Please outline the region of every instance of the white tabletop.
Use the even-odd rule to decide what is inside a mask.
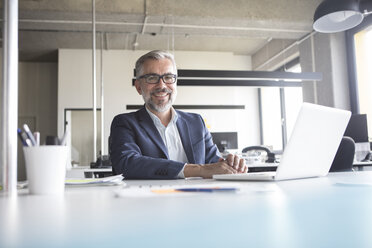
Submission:
[[[152,188],[161,186],[165,189],[178,185],[183,186],[191,184],[220,184],[221,182],[210,180],[128,180],[126,192],[133,191],[138,193],[117,198],[115,192],[124,186],[67,187],[62,197],[28,195],[28,190],[20,190],[17,197],[10,198],[1,193],[0,198],[0,247],[189,247],[372,247],[371,231],[372,227],[372,172],[360,172],[333,173],[323,178],[319,178],[274,182],[243,182],[239,184],[240,191],[233,193],[204,193],[148,194]],[[230,184],[236,187],[236,181]]]

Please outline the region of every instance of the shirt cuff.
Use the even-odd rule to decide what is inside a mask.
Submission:
[[[184,173],[184,169],[186,165],[186,162],[183,166],[183,167],[177,176],[178,179],[184,179],[185,178]]]

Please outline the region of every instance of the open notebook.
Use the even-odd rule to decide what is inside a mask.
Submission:
[[[282,180],[304,178],[324,176],[327,175],[342,138],[351,115],[349,111],[342,110],[308,103],[303,103],[299,113],[291,136],[282,156],[281,161],[277,168],[276,172],[263,172],[239,174],[232,174],[214,175],[213,178],[217,180]]]

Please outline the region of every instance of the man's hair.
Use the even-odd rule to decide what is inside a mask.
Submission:
[[[159,50],[154,50],[147,53],[142,56],[137,60],[135,65],[136,73],[136,78],[138,79],[139,76],[142,76],[143,70],[143,64],[148,60],[154,60],[169,59],[172,63],[176,71],[177,71],[176,63],[173,55],[165,51]]]

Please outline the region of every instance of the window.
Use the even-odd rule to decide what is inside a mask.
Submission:
[[[263,88],[259,89],[261,112],[261,144],[268,146],[274,150],[279,151],[283,150],[289,138],[296,120],[298,112],[303,102],[302,93],[302,87],[296,87],[276,88]],[[286,66],[277,70],[284,70],[288,72],[301,72],[301,67],[299,63],[299,59],[295,59],[287,64]]]
[[[372,125],[372,73],[371,69],[372,61],[372,16],[368,16],[360,25],[355,28],[350,30],[346,33],[348,50],[350,94],[350,100],[353,114],[367,114],[368,131],[371,141]]]
[[[93,155],[94,151],[93,146],[94,142],[93,141],[93,109],[65,109],[65,130],[69,129],[70,136],[67,138],[67,142],[71,149],[71,162],[73,166],[90,166],[90,162],[96,162],[96,158],[101,154],[101,111],[99,108],[97,111],[97,141],[96,139],[97,154]]]
[[[263,88],[258,91],[261,93],[262,123],[262,144],[268,146],[274,150],[281,150],[283,147],[282,140],[283,136],[282,131],[281,103],[280,96],[280,90],[277,88],[271,87],[269,88]]]
[[[286,87],[288,88],[284,88],[285,111],[286,115],[285,117],[286,121],[286,139],[284,143],[285,145],[288,140],[291,134],[297,118],[298,113],[303,102],[303,100],[302,87]],[[301,71],[301,67],[299,63],[292,67],[287,70],[289,72],[295,72],[300,73]]]
[[[371,26],[359,32],[354,35],[355,47],[356,64],[357,86],[357,93],[359,97],[359,105],[360,113],[367,114],[367,123],[372,123],[372,73],[371,69],[372,61],[372,24]],[[369,133],[372,134],[372,125],[369,125]]]

